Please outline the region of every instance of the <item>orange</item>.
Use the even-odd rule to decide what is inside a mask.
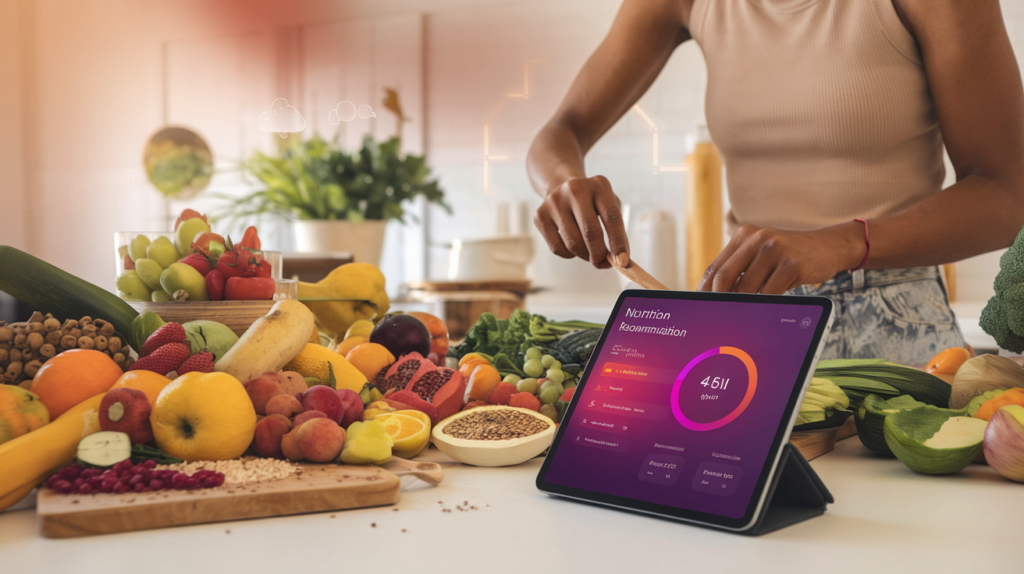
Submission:
[[[123,373],[122,369],[106,354],[97,350],[73,349],[61,353],[47,361],[38,371],[33,380],[30,390],[37,395],[49,411],[51,420],[55,419],[71,408],[83,401],[108,390]]]
[[[139,390],[145,393],[150,403],[151,407],[155,405],[158,396],[165,386],[171,383],[170,379],[155,372],[143,370],[127,371],[117,380],[111,388],[115,388],[124,387]]]
[[[352,348],[344,357],[364,375],[368,381],[372,381],[381,371],[394,363],[396,359],[392,353],[382,345],[375,343],[362,343]]]
[[[411,458],[417,455],[428,445],[430,437],[430,418],[424,413],[417,410],[400,410],[376,415],[373,419],[383,423],[387,434],[393,439],[392,453],[396,456],[403,458]]]
[[[464,356],[462,361],[460,360],[459,370],[463,375],[464,379],[468,381],[476,367],[482,365],[491,366],[491,363],[484,358],[478,355],[466,361]]]
[[[470,400],[485,400],[489,392],[502,381],[501,376],[497,370],[489,364],[484,364],[475,366],[472,372],[467,387],[467,395]]]
[[[461,358],[459,362],[459,367],[461,367],[468,362],[473,361],[481,361],[488,362],[480,354],[476,353],[468,353]]]
[[[360,336],[353,336],[347,338],[336,346],[335,352],[344,356],[345,356],[355,347],[367,342],[367,338]]]

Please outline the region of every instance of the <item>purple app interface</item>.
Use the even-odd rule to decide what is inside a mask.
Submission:
[[[731,518],[744,516],[770,448],[822,314],[821,306],[626,298],[613,322],[600,354],[592,358],[593,367],[544,480],[550,483]]]

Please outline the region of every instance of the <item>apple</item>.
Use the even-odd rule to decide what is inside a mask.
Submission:
[[[343,410],[343,414],[340,426],[347,429],[351,423],[362,420],[364,406],[359,394],[349,389],[338,389],[336,393],[341,401]]]
[[[344,415],[344,411],[342,401],[334,389],[323,385],[315,385],[303,393],[301,401],[303,406],[306,411],[315,410],[322,412],[330,419],[337,423],[341,423]]]

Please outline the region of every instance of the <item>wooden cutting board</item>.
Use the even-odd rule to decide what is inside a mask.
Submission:
[[[47,538],[64,538],[255,518],[349,509],[395,504],[400,500],[400,476],[376,466],[319,465],[302,464],[299,472],[287,478],[263,483],[189,491],[164,491],[136,494],[61,495],[42,487],[38,493],[37,510],[40,532]]]

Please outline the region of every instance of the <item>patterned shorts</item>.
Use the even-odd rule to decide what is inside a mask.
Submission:
[[[946,348],[964,345],[963,337],[949,304],[945,287],[937,267],[843,272],[823,284],[801,286],[791,290],[790,294],[828,297],[834,301],[836,317],[822,358],[883,358],[903,365],[922,366],[938,352]]]

